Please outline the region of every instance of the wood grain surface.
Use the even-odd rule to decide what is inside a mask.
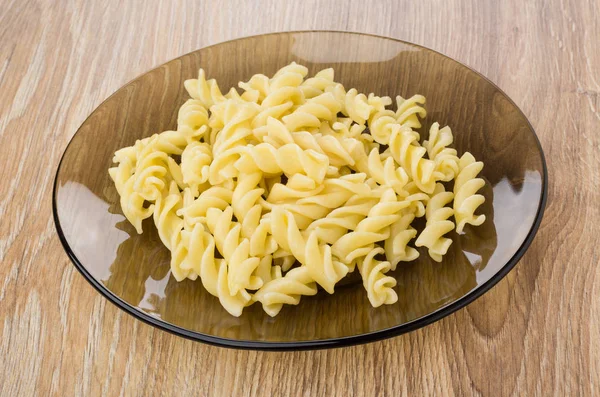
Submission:
[[[0,396],[56,395],[129,396],[173,395],[262,396],[431,395],[592,395],[600,393],[600,158],[600,2],[596,0],[506,1],[263,1],[228,2],[224,1],[50,1],[0,0],[0,305]],[[488,293],[464,309],[422,330],[381,342],[334,350],[275,353],[228,350],[185,340],[147,326],[108,303],[77,272],[62,249],[51,217],[51,190],[56,167],[66,145],[84,119],[100,102],[132,78],[170,59],[203,46],[247,35],[298,29],[328,29],[366,32],[402,39],[430,47],[475,68],[500,86],[522,109],[536,129],[546,153],[549,170],[549,199],[544,220],[534,243],[515,269]]]

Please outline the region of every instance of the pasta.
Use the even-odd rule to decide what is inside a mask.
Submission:
[[[434,261],[441,262],[442,256],[446,254],[453,240],[442,236],[454,229],[454,223],[448,219],[453,215],[453,209],[444,206],[453,200],[454,194],[451,192],[446,192],[442,184],[438,183],[431,198],[429,199],[426,209],[426,216],[427,222],[425,228],[416,240],[415,244],[418,248],[423,246],[428,248],[429,254]]]
[[[459,165],[459,172],[454,185],[454,192],[455,196],[454,203],[454,211],[456,222],[456,232],[462,233],[465,225],[470,224],[476,226],[481,225],[485,220],[485,215],[480,215],[476,216],[473,212],[484,202],[485,198],[481,195],[475,193],[485,185],[484,180],[476,177],[483,167],[483,162],[477,162],[473,156],[467,152],[460,158]]]
[[[152,219],[164,246],[171,251],[171,272],[177,281],[198,279],[231,315],[240,316],[246,307],[258,301],[269,316],[276,316],[285,305],[298,305],[303,296],[317,295],[319,288],[333,295],[336,285],[351,272],[359,271],[369,301],[374,307],[397,302],[396,279],[391,275],[401,262],[413,261],[424,254],[440,262],[452,243],[450,232],[464,233],[466,225],[482,225],[486,215],[475,213],[485,199],[478,192],[486,182],[478,176],[484,165],[467,152],[459,158],[451,129],[434,122],[423,141],[418,131],[426,114],[424,96],[396,97],[396,110],[389,109],[393,99],[346,88],[334,79],[334,70],[329,67],[309,78],[307,67],[292,62],[269,77],[258,73],[226,93],[201,69],[197,77],[183,83],[190,97],[178,111],[177,128],[142,139],[116,152],[109,172],[119,195],[123,213],[139,234],[145,219]],[[425,217],[426,222],[421,232],[413,226],[415,219]]]
[[[448,147],[453,141],[453,135],[448,125],[440,130],[439,125],[437,122],[432,124],[429,133],[429,138],[423,142],[423,146],[426,148],[429,158],[433,160],[435,164],[435,170],[439,175],[440,180],[445,181],[451,181],[458,174],[459,168],[459,159],[456,150]]]

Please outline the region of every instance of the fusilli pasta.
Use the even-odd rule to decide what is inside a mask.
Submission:
[[[276,316],[285,305],[297,305],[302,296],[316,295],[319,287],[332,295],[339,281],[358,268],[369,302],[375,307],[397,302],[396,279],[390,274],[400,262],[417,260],[421,246],[434,261],[441,261],[453,240],[445,235],[454,229],[461,234],[466,224],[481,225],[486,216],[474,214],[485,198],[476,192],[486,183],[478,175],[484,165],[467,152],[459,158],[450,128],[433,123],[423,144],[417,130],[426,114],[424,96],[396,97],[396,110],[390,110],[391,98],[361,93],[355,88],[347,90],[334,79],[334,69],[324,69],[308,79],[308,68],[292,62],[270,77],[258,73],[223,95],[215,79],[207,79],[204,69],[184,84],[191,98],[178,109],[177,128],[148,137],[116,152],[109,173],[119,194],[122,212],[140,234],[144,220],[152,217],[163,245],[171,251],[171,272],[177,281],[199,278],[205,288],[231,315],[240,316],[245,307],[259,301],[267,315]],[[414,219],[425,216],[426,224],[420,233],[413,225]],[[445,185],[454,181],[453,189],[446,191]]]

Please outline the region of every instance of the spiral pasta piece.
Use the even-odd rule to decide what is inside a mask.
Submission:
[[[139,160],[136,166],[136,173],[131,177],[135,178],[133,186],[134,190],[140,194],[146,200],[151,201],[155,201],[169,185],[171,181],[175,181],[179,186],[183,186],[183,178],[180,167],[173,159],[163,152],[156,151],[151,153]]]
[[[224,259],[215,259],[214,254],[215,246],[215,242],[213,237],[201,223],[196,223],[191,230],[181,230],[182,240],[187,247],[187,256],[185,260],[181,265],[182,270],[188,268],[193,274],[198,275],[201,280],[204,287],[210,294],[218,298],[222,306],[233,316],[240,316],[244,308],[251,303],[251,294],[242,289],[237,294],[233,294],[229,288],[227,264]]]
[[[181,133],[185,138],[188,144],[201,138],[208,129],[208,111],[199,100],[193,99],[189,99],[179,108],[177,123],[177,131]]]
[[[459,172],[459,160],[456,149],[448,147],[453,141],[453,136],[449,127],[439,128],[439,123],[435,122],[430,128],[429,135],[429,139],[423,142],[423,147],[427,149],[428,157],[435,162],[435,171],[438,175],[436,179],[447,182],[453,180]]]
[[[399,211],[408,206],[408,203],[404,201],[398,201],[396,195],[392,189],[386,189],[383,194],[380,201],[372,207],[368,214],[368,216],[359,223],[354,231],[339,238],[332,246],[333,253],[345,263],[349,263],[358,258],[367,255],[373,248],[373,244],[386,239],[390,236],[389,226],[399,219]]]
[[[274,279],[282,277],[281,267],[273,265],[273,258],[271,254],[266,255],[262,256],[259,265],[255,271],[254,275],[263,280],[263,283],[267,283]]]
[[[396,96],[397,110],[395,113],[396,119],[401,126],[406,126],[413,129],[420,128],[421,126],[420,118],[425,118],[427,113],[423,106],[425,103],[425,98],[421,95],[415,95],[407,99],[400,96]]]
[[[258,225],[250,237],[247,236],[250,242],[250,255],[256,257],[264,257],[273,254],[278,249],[278,245],[272,234],[271,223],[269,218],[263,216],[260,220]],[[286,267],[292,266],[290,262]]]
[[[289,252],[303,265],[308,268],[310,276],[329,293],[333,293],[335,284],[348,273],[349,268],[342,263],[333,259],[330,246],[326,244],[319,244],[317,233],[310,233],[306,239],[305,239],[297,225],[292,214],[280,207],[275,207],[272,212],[273,216],[272,222],[273,234],[280,247]]]
[[[273,317],[277,315],[281,310],[284,304],[293,305],[299,304],[301,296],[307,296],[316,295],[317,291],[317,285],[311,277],[308,268],[304,266],[291,269],[282,277],[274,279],[267,283],[253,295],[252,300],[261,303],[264,310],[267,314]]]
[[[217,157],[221,153],[235,146],[247,144],[246,138],[252,135],[251,122],[259,110],[256,104],[239,104],[231,102],[227,102],[219,106],[225,109],[222,114],[224,126],[218,133],[212,143],[213,156]]]
[[[287,183],[284,184],[280,183],[275,183],[270,190],[266,201],[271,204],[290,202],[294,202],[299,199],[313,196],[320,193],[325,187],[324,183],[320,185],[310,178],[301,174],[296,174],[288,179]]]
[[[181,244],[181,234],[184,224],[183,220],[175,214],[182,204],[182,198],[178,188],[173,181],[164,196],[160,195],[157,199],[153,216],[155,225],[157,229],[159,237],[166,248],[170,250],[172,254],[171,259],[171,271],[175,278],[180,281],[186,278],[191,271],[188,269],[182,269],[181,262],[187,257],[187,249],[184,244]]]
[[[369,117],[373,108],[369,103],[367,97],[363,94],[359,94],[356,89],[350,89],[346,94],[344,100],[344,106],[342,111],[355,122],[363,126]]]
[[[366,174],[349,174],[338,178],[326,180],[319,192],[299,199],[293,203],[283,203],[282,207],[291,212],[300,228],[304,229],[308,227],[316,220],[321,219],[328,215],[332,210],[341,206],[345,203],[352,197],[358,195],[366,195],[370,193],[370,188],[364,184]]]
[[[408,196],[408,192],[404,189],[409,181],[409,176],[403,168],[398,166],[392,157],[388,157],[383,163],[381,157],[377,149],[373,149],[369,155],[368,158],[367,168],[368,172],[379,185],[390,187],[399,195],[404,196]]]
[[[335,137],[331,135],[313,134],[306,131],[298,131],[292,132],[280,121],[270,117],[265,127],[254,130],[254,134],[261,140],[277,148],[287,144],[296,144],[303,150],[313,150],[329,157],[330,165],[338,168],[347,165],[354,165],[355,161],[352,155],[360,142],[353,138]]]
[[[459,165],[460,170],[456,178],[454,186],[454,215],[456,222],[456,232],[462,233],[466,224],[470,224],[476,226],[480,225],[486,220],[485,215],[475,215],[474,213],[477,209],[485,200],[483,195],[475,193],[485,185],[485,181],[477,176],[483,168],[483,163],[475,160],[471,153],[467,152],[460,158]]]
[[[273,235],[279,246],[285,251],[290,253],[301,263],[306,263],[306,242],[299,229],[292,214],[280,207],[277,206],[273,208],[271,219],[271,226]]]
[[[147,145],[147,150],[151,150],[163,152],[169,155],[180,155],[189,141],[187,136],[178,131],[165,131],[161,133],[153,135]]]
[[[151,204],[146,207],[144,197],[133,189],[135,178],[131,177],[133,171],[133,167],[130,162],[121,162],[117,167],[109,168],[109,174],[115,184],[117,191],[120,196],[120,205],[123,213],[127,219],[134,227],[139,235],[143,232],[142,225],[142,221],[152,216],[155,206]]]
[[[270,92],[270,87],[269,78],[262,74],[257,74],[252,76],[248,82],[239,82],[238,86],[251,96],[256,99],[257,102],[262,102],[267,96]]]
[[[302,91],[299,87],[302,83],[304,78],[308,72],[307,67],[293,63],[281,69],[270,79],[265,79],[265,77],[257,77],[256,82],[251,79],[249,83],[253,83],[248,86],[244,85],[243,89],[256,89],[260,92],[259,101],[263,109],[274,108],[289,103],[293,105],[301,105],[305,99]],[[265,121],[266,117],[262,116],[260,119]]]
[[[320,71],[313,77],[307,79],[301,84],[300,88],[305,98],[308,99],[316,97],[324,93],[330,87],[335,86],[334,77],[334,71],[331,67]]]
[[[399,124],[395,117],[395,112],[385,109],[378,112],[373,113],[368,123],[370,132],[374,140],[380,144],[384,145],[388,145],[390,140],[391,133],[393,126]]]
[[[331,121],[341,109],[340,104],[336,101],[334,96],[330,93],[325,93],[310,99],[309,99],[290,114],[282,118],[285,125],[290,131],[297,131],[303,128],[320,128],[322,120],[327,121]]]
[[[358,195],[354,195],[343,206],[335,209],[328,214],[325,218],[317,219],[307,227],[307,232],[315,230],[320,240],[332,244],[337,241],[350,230],[354,230],[357,226],[368,214],[371,209],[379,200],[373,197],[365,197]]]
[[[232,198],[233,194],[232,190],[219,186],[212,186],[204,191],[194,200],[180,209],[177,214],[187,219],[192,223],[202,222],[205,221],[207,211],[211,208],[215,208],[223,210],[232,204]]]
[[[380,112],[385,111],[387,106],[391,105],[392,101],[391,97],[385,96],[381,97],[377,96],[373,93],[370,93],[367,98],[367,103],[372,107],[371,111],[371,115]]]
[[[239,317],[245,307],[259,301],[266,313],[275,317],[285,304],[297,305],[302,296],[316,295],[318,285],[331,294],[344,276],[358,268],[370,304],[375,307],[398,301],[395,278],[389,274],[400,262],[416,260],[420,254],[411,244],[426,248],[433,261],[440,261],[453,240],[445,235],[453,229],[462,234],[465,224],[480,225],[486,216],[474,214],[485,198],[478,192],[485,183],[478,175],[483,167],[469,152],[458,158],[451,129],[434,122],[422,144],[418,130],[426,113],[424,96],[396,97],[396,109],[391,109],[391,97],[360,93],[335,81],[333,68],[325,69],[308,78],[308,68],[293,62],[270,76],[256,74],[223,94],[216,81],[200,69],[197,77],[183,83],[191,98],[184,102],[177,115],[177,128],[140,139],[115,153],[109,174],[119,195],[122,212],[140,234],[144,219],[152,217],[162,243],[170,250],[172,275],[178,281],[200,279],[205,289],[218,300],[228,313]],[[424,230],[418,233],[415,219],[425,216]]]
[[[267,133],[263,127],[268,124],[268,120],[271,118],[279,120],[284,116],[290,114],[291,110],[294,106],[294,102],[290,100],[274,106],[266,106],[262,105],[258,113],[251,123],[252,132],[257,141],[262,141],[262,136]]]
[[[250,257],[250,241],[245,238],[240,238],[241,226],[239,223],[232,220],[233,214],[233,210],[230,206],[223,211],[216,208],[210,208],[207,212],[207,217],[206,222],[210,231],[214,236],[216,247],[228,264],[228,284],[230,293],[234,295],[243,289],[248,289],[255,290],[262,286],[262,280],[252,275],[253,271],[259,266],[260,259],[255,257]]]
[[[391,268],[390,262],[376,260],[375,256],[379,254],[384,254],[384,249],[380,247],[376,247],[371,249],[366,255],[364,259],[358,263],[358,268],[362,278],[364,287],[367,292],[368,299],[373,307],[378,307],[384,304],[392,304],[398,301],[397,293],[393,290],[397,283],[393,277],[385,275]]]
[[[290,103],[294,106],[300,106],[304,102],[304,98],[302,92],[299,87],[293,86],[282,86],[270,92],[268,96],[262,101],[261,105],[262,109],[273,108],[286,104]]]
[[[258,187],[260,181],[263,175],[259,172],[249,173],[241,172],[238,177],[236,186],[232,194],[232,206],[235,215],[240,221],[244,219],[255,205],[265,190]]]
[[[168,154],[160,150],[161,141],[162,133],[136,142],[134,146],[120,150],[115,155],[114,161],[119,162],[119,166],[109,169],[109,173],[121,197],[121,205],[124,215],[136,229],[137,233],[142,233],[142,221],[152,215],[153,207],[152,203],[156,201],[162,194],[168,190],[170,183],[174,180],[181,188],[185,187],[180,167]],[[146,202],[150,203],[148,207],[144,207]]]
[[[369,186],[365,184],[366,174],[356,173],[342,176],[326,180],[323,185],[323,189],[317,194],[306,197],[298,200],[296,204],[317,204],[326,208],[333,209],[341,206],[354,196],[366,196],[370,194],[371,190]]]
[[[299,75],[303,79],[307,76],[308,72],[308,68],[302,65],[295,62],[291,62],[291,63],[279,69],[273,76],[271,80],[271,85],[283,76],[289,75],[291,74],[295,75]],[[300,85],[301,81],[297,84]]]
[[[346,91],[343,85],[338,83],[338,84],[333,85],[326,88],[326,92],[332,93],[341,107],[340,111],[346,116],[359,125],[364,125],[366,121],[369,117],[373,108],[369,103],[366,95],[360,93],[355,89],[351,89]]]
[[[265,190],[257,187],[262,177],[262,173],[253,173],[251,174],[241,173],[238,178],[237,184],[232,195],[232,205],[233,211],[237,219],[240,223],[242,227],[242,235],[247,238],[250,239],[258,226],[261,219],[262,211],[262,206],[257,202]]]
[[[391,270],[395,270],[399,262],[404,261],[413,261],[419,257],[419,252],[414,248],[407,245],[417,235],[417,231],[411,224],[415,217],[415,212],[408,210],[404,210],[398,219],[391,225],[389,237],[385,240],[384,249],[386,257],[390,263]]]
[[[426,193],[431,194],[435,188],[435,164],[432,160],[424,158],[426,153],[426,149],[418,145],[419,136],[409,128],[396,125],[391,130],[389,145],[390,151],[397,163],[401,165],[407,173],[413,180],[419,189]]]
[[[327,157],[319,153],[312,150],[303,151],[296,144],[287,144],[277,149],[268,144],[262,143],[252,147],[241,147],[235,152],[241,154],[239,160],[235,163],[235,167],[239,170],[260,171],[269,174],[275,174],[285,173],[290,175],[299,174],[305,175],[313,179],[318,183],[322,182],[329,166],[329,162]]]
[[[442,184],[437,183],[433,196],[432,196],[427,204],[426,211],[426,216],[427,222],[425,228],[418,237],[415,243],[416,247],[427,247],[430,257],[435,261],[440,262],[442,258],[447,252],[453,241],[449,238],[442,237],[447,233],[454,229],[454,223],[449,219],[453,214],[453,209],[445,206],[452,201],[454,194],[451,192],[446,192]]]
[[[184,81],[184,85],[187,91],[192,98],[200,101],[203,106],[208,109],[213,105],[225,101],[226,99],[222,94],[215,79],[206,80],[206,75],[204,70],[200,68],[197,79],[192,79]]]
[[[364,138],[371,135],[369,134],[364,134],[366,127],[366,125],[353,123],[352,119],[348,117],[341,117],[343,118],[338,118],[336,122],[332,123],[328,128],[324,129],[322,124],[321,130],[322,130],[324,135],[333,135],[339,138],[352,138],[359,139]]]
[[[181,170],[183,183],[191,188],[194,196],[197,197],[201,191],[203,191],[202,185],[206,183],[209,179],[210,165],[212,161],[212,152],[209,144],[198,142],[192,142],[186,146],[181,155],[181,162],[180,166]]]
[[[284,250],[279,246],[273,254],[273,263],[280,267],[284,272],[289,271],[296,262],[296,258],[290,253]]]
[[[331,246],[327,244],[319,244],[317,233],[311,233],[308,237],[306,244],[306,251],[305,264],[309,271],[310,276],[326,291],[330,294],[333,294],[335,285],[349,272],[350,268],[341,262],[334,259],[331,252]]]

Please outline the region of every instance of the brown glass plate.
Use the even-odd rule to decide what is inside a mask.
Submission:
[[[62,244],[76,267],[97,290],[112,302],[137,318],[162,329],[193,339],[221,346],[275,350],[334,347],[366,342],[394,336],[427,325],[463,307],[488,290],[510,271],[529,246],[540,224],[547,196],[547,172],[542,148],[530,123],[514,103],[496,86],[477,72],[437,52],[402,41],[362,34],[335,32],[290,32],[251,37],[218,44],[179,57],[131,81],[102,103],[83,124],[69,143],[58,168],[53,195],[54,219]],[[399,303],[373,309],[360,283],[339,287],[332,296],[321,291],[316,297],[305,297],[298,306],[285,307],[277,317],[271,318],[256,304],[246,309],[240,318],[231,317],[198,281],[176,282],[169,274],[169,251],[162,246],[150,219],[144,226],[145,233],[139,236],[121,213],[117,193],[107,171],[115,150],[132,144],[138,139],[175,127],[178,107],[188,98],[183,86],[184,80],[196,77],[200,66],[225,90],[256,73],[271,74],[293,60],[306,65],[311,73],[333,66],[337,81],[363,92],[406,97],[419,93],[426,96],[428,115],[423,129],[435,121],[451,126],[459,153],[469,151],[485,164],[482,174],[487,183],[482,191],[487,200],[480,210],[488,219],[481,227],[467,227],[463,235],[451,234],[454,242],[442,263],[434,263],[424,251],[417,261],[400,265],[396,272]]]

